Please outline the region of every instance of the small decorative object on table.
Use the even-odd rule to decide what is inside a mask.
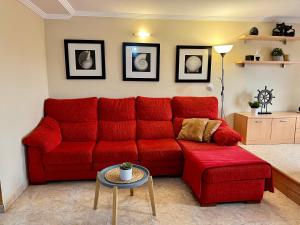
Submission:
[[[120,179],[124,181],[127,181],[132,179],[132,167],[133,167],[132,163],[128,162],[125,162],[121,164],[120,167]]]
[[[259,115],[258,114],[258,108],[260,107],[260,103],[257,101],[252,101],[254,102],[249,101],[248,103],[251,108],[251,114],[255,116]]]
[[[267,86],[265,86],[265,89],[261,90],[257,90],[258,92],[258,96],[254,97],[257,98],[257,99],[261,106],[261,112],[258,112],[258,114],[273,114],[270,112],[268,112],[267,107],[269,104],[272,105],[272,99],[276,97],[274,96],[273,95],[273,89],[269,90],[268,91]],[[263,110],[263,109],[265,109],[264,113]]]
[[[294,37],[295,35],[295,29],[291,28],[293,27],[291,26],[286,25],[284,30],[284,34],[285,36]]]
[[[289,61],[289,55],[288,54],[285,54],[283,55],[284,61]]]
[[[292,28],[292,25],[285,25],[285,23],[279,23],[281,24],[276,24],[276,26],[273,30],[272,32],[272,36],[287,36],[291,37],[295,36],[295,29]]]
[[[258,61],[259,61],[261,57],[261,52],[260,54],[261,50],[257,50],[255,54],[255,60]]]
[[[284,36],[284,33],[285,23],[280,23],[282,24],[276,24],[276,26],[273,30],[272,32],[272,36]]]
[[[259,33],[259,32],[257,27],[252,27],[250,30],[249,34],[252,35],[258,35]]]
[[[282,61],[282,58],[284,54],[282,49],[280,48],[274,48],[271,53],[272,59],[274,61]]]
[[[246,61],[254,61],[255,56],[253,55],[246,55],[245,58]]]

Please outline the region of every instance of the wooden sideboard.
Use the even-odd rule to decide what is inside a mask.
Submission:
[[[250,113],[235,113],[234,118],[234,129],[242,135],[242,144],[283,144],[300,143],[300,114],[295,112],[274,112],[273,114],[259,115],[255,116]]]

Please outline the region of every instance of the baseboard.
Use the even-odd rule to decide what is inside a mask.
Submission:
[[[5,202],[4,203],[3,210],[4,212],[8,210],[9,208],[17,199],[27,188],[28,187],[28,183],[27,182],[22,184],[16,189],[16,190],[14,194]],[[1,212],[1,208],[0,210]]]
[[[300,183],[286,174],[274,167],[273,168],[273,174],[274,184],[277,189],[284,194],[293,201],[300,205]]]

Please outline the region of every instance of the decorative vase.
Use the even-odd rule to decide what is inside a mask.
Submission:
[[[127,181],[132,179],[132,168],[130,169],[124,170],[120,168],[120,179],[124,181]]]
[[[272,60],[275,61],[282,61],[282,56],[272,56]]]
[[[289,61],[289,56],[290,55],[286,54],[283,56],[284,60],[285,61]]]
[[[251,113],[253,116],[257,116],[259,111],[259,108],[251,108]]]

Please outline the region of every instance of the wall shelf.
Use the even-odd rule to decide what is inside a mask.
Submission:
[[[246,42],[250,40],[257,41],[278,41],[284,43],[282,44],[286,44],[289,41],[300,41],[300,37],[296,37],[280,36],[261,35],[260,35],[243,35],[239,37],[239,40],[244,40]]]
[[[241,66],[244,67],[246,66],[244,65],[279,65],[284,68],[286,64],[287,65],[296,64],[300,64],[300,61],[236,61],[236,64]]]

